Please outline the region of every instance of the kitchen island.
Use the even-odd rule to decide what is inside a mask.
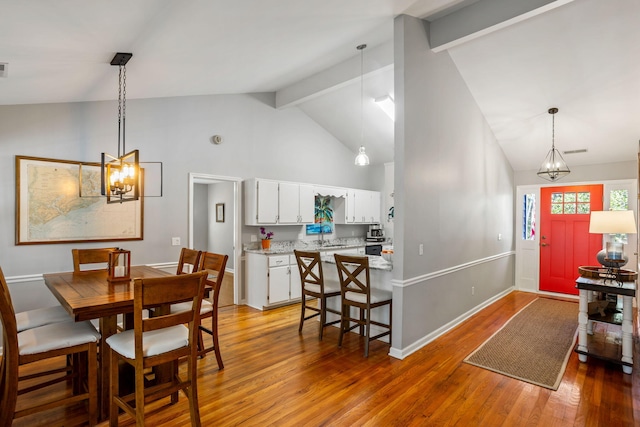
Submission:
[[[300,277],[293,249],[308,251],[319,251],[321,255],[323,270],[326,279],[338,280],[338,274],[333,255],[336,253],[361,256],[365,255],[365,244],[363,240],[355,240],[344,242],[326,244],[321,246],[308,244],[304,247],[288,245],[273,245],[270,250],[252,249],[245,249],[247,264],[247,301],[249,306],[262,310],[299,302],[301,297],[301,290]],[[372,286],[391,291],[392,263],[379,256],[369,256]]]

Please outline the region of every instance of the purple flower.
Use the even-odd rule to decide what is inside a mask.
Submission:
[[[264,227],[260,227],[260,232],[263,236],[263,239],[272,239],[272,238],[274,235],[274,233],[270,231],[268,233]]]

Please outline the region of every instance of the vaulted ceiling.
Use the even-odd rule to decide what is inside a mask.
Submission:
[[[635,160],[640,136],[640,4],[637,0],[491,0],[264,0],[194,0],[179,2],[172,0],[107,0],[2,1],[0,19],[0,63],[6,63],[6,77],[0,77],[0,105],[114,100],[117,95],[117,73],[109,63],[115,52],[132,52],[134,56],[127,66],[127,99],[231,93],[276,92],[278,108],[298,107],[355,152],[363,139],[373,163],[393,161],[393,122],[370,100],[387,94],[393,96],[393,18],[400,13],[420,17],[451,29],[465,24],[452,25],[445,17],[488,14],[497,18],[515,4],[535,3],[538,10],[510,21],[510,25],[495,24],[496,31],[480,32],[440,48],[451,56],[515,170],[536,170],[551,145],[551,121],[547,109],[557,106],[555,144],[561,151],[588,150],[564,156],[569,166]],[[364,80],[360,80],[361,57],[355,46],[365,43],[369,46],[364,51]],[[361,89],[365,96],[363,136],[360,127]]]

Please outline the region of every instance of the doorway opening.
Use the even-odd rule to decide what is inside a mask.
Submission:
[[[540,281],[541,250],[549,249],[549,240],[547,235],[541,233],[541,189],[550,186],[530,185],[528,186],[518,186],[516,193],[516,220],[515,241],[516,255],[515,288],[524,291],[537,293],[546,291],[541,290]],[[592,182],[584,183],[568,183],[567,186],[593,185],[603,185],[601,210],[633,210],[637,219],[637,180],[613,180],[596,183]],[[638,266],[638,242],[636,234],[629,234],[624,249],[629,260],[628,266]],[[580,207],[578,193],[574,204],[573,199],[565,200],[563,195],[562,210],[564,213],[566,205],[572,210],[575,203],[576,213]],[[595,252],[603,247],[601,243],[596,249],[591,249],[590,252]],[[543,235],[547,236],[547,239],[542,239]],[[559,208],[560,202],[555,208]],[[575,274],[577,278],[577,270]]]
[[[233,276],[233,284],[228,288],[234,292],[232,296],[223,290],[220,298],[238,305],[244,303],[245,297],[241,289],[242,278],[240,237],[241,233],[241,178],[221,176],[198,173],[189,173],[189,195],[188,200],[189,236],[189,247],[201,250],[225,254],[229,256],[226,270],[228,274]]]

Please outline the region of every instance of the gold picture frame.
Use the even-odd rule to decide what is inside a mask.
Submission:
[[[224,217],[225,213],[224,209],[225,207],[224,203],[218,203],[215,205],[216,211],[216,222],[225,222],[225,218]]]
[[[94,163],[25,156],[16,156],[15,245],[69,243],[99,241],[112,241],[143,240],[143,227],[144,209],[142,196],[138,201],[119,204],[107,204],[106,197],[100,195],[101,177],[100,163]]]

